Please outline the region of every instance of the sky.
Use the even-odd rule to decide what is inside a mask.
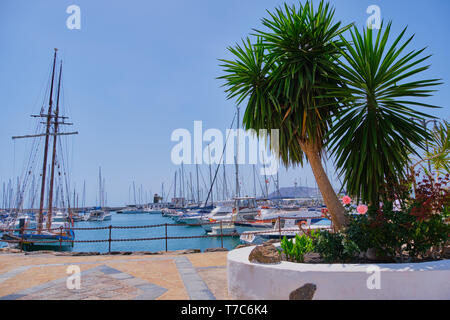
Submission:
[[[24,162],[29,154],[29,142],[22,140],[12,141],[12,136],[32,133],[36,120],[28,115],[39,113],[49,78],[53,48],[59,48],[58,55],[63,61],[63,105],[74,125],[72,129],[80,133],[70,138],[67,161],[73,187],[80,193],[84,180],[87,188],[87,205],[95,205],[98,192],[98,171],[101,166],[109,205],[119,206],[129,202],[132,183],[150,193],[160,193],[163,182],[167,194],[179,167],[171,162],[171,150],[177,143],[170,140],[174,129],[183,128],[193,132],[194,121],[203,121],[203,129],[216,128],[223,131],[230,126],[236,107],[235,102],[226,98],[219,76],[223,75],[218,59],[232,57],[226,49],[261,26],[260,19],[284,1],[264,0],[119,1],[87,0],[1,0],[0,5],[0,91],[1,101],[0,134],[0,184],[23,173]],[[441,78],[445,83],[425,102],[443,107],[425,111],[440,118],[448,118],[449,85],[450,71],[448,64],[450,45],[448,41],[450,3],[446,0],[415,1],[401,0],[341,0],[330,2],[336,9],[335,18],[347,24],[353,22],[360,28],[364,26],[369,15],[366,10],[369,5],[379,5],[382,19],[393,21],[392,32],[397,35],[406,25],[408,35],[416,34],[409,48],[417,50],[427,46],[425,54],[431,54],[431,68],[421,75],[425,78]],[[281,168],[279,173],[280,186],[293,186],[294,182],[315,187],[311,168],[307,165],[303,168]],[[251,165],[241,167],[241,183],[244,193],[253,194],[253,182]],[[66,23],[70,15],[66,10],[71,5],[78,5],[81,13],[80,29],[68,29]],[[339,186],[331,160],[327,165],[333,185]],[[227,164],[228,183],[234,185],[233,179],[234,167]],[[202,166],[201,171],[206,180],[209,176],[208,166]],[[186,173],[196,168],[185,166]],[[270,189],[275,188],[271,179]],[[298,1],[286,1],[289,5]]]

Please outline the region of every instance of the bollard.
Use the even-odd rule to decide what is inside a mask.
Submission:
[[[165,250],[167,253],[168,249],[168,245],[167,232],[167,223],[165,223]]]
[[[60,236],[59,240],[60,244],[60,247],[59,248],[61,252],[62,248],[62,226],[60,226]]]
[[[24,227],[22,226],[20,229],[20,236],[21,234],[20,241],[20,249],[22,253],[23,251],[23,240],[24,234],[23,236],[24,231]]]
[[[220,220],[220,224],[221,236],[221,248],[223,248],[223,233],[222,224],[222,220]]]
[[[279,215],[278,219],[279,229],[279,239],[281,243],[281,218]]]
[[[108,243],[109,241],[109,247],[108,252],[110,255],[111,251],[111,239],[112,229],[112,225],[110,225],[109,228],[109,238]]]

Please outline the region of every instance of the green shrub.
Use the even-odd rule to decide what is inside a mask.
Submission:
[[[313,244],[313,240],[309,237],[305,235],[299,236],[301,235],[296,234],[295,241],[292,239],[288,239],[284,236],[281,243],[281,246],[288,260],[293,260],[299,262],[304,262],[304,255],[309,252],[312,252],[314,248]]]
[[[332,233],[326,230],[320,232],[317,236],[314,241],[314,245],[315,251],[321,255],[325,261],[329,263],[349,261],[351,259],[360,252],[360,251],[356,243],[347,238],[345,234],[339,232],[335,233]]]

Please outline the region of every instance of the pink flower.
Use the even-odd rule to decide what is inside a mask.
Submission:
[[[359,205],[357,208],[357,212],[360,214],[364,214],[368,211],[368,207],[365,205]]]
[[[344,196],[342,199],[343,204],[346,205],[350,204],[352,200],[349,196]]]

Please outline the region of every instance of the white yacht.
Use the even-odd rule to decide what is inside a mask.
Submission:
[[[86,221],[107,221],[112,219],[111,213],[107,211],[99,210],[91,210],[89,214]]]
[[[253,197],[241,197],[237,198],[234,198],[234,207],[219,207],[213,210],[210,215],[204,217],[202,223],[207,223],[202,225],[203,229],[207,232],[212,232],[214,226],[220,226],[220,221],[222,221],[222,229],[224,224],[224,221],[232,223],[236,222],[247,221],[252,221],[258,213],[259,209],[256,203],[256,199]]]
[[[332,227],[331,221],[325,218],[323,218],[316,222],[310,222],[314,219],[307,219],[306,221],[302,219],[281,219],[281,226],[278,219],[275,223],[274,227],[266,231],[246,231],[241,234],[240,239],[241,242],[251,244],[260,244],[268,240],[275,239],[279,239],[284,237],[291,238],[295,237],[295,235],[308,230],[316,230],[331,229]]]

